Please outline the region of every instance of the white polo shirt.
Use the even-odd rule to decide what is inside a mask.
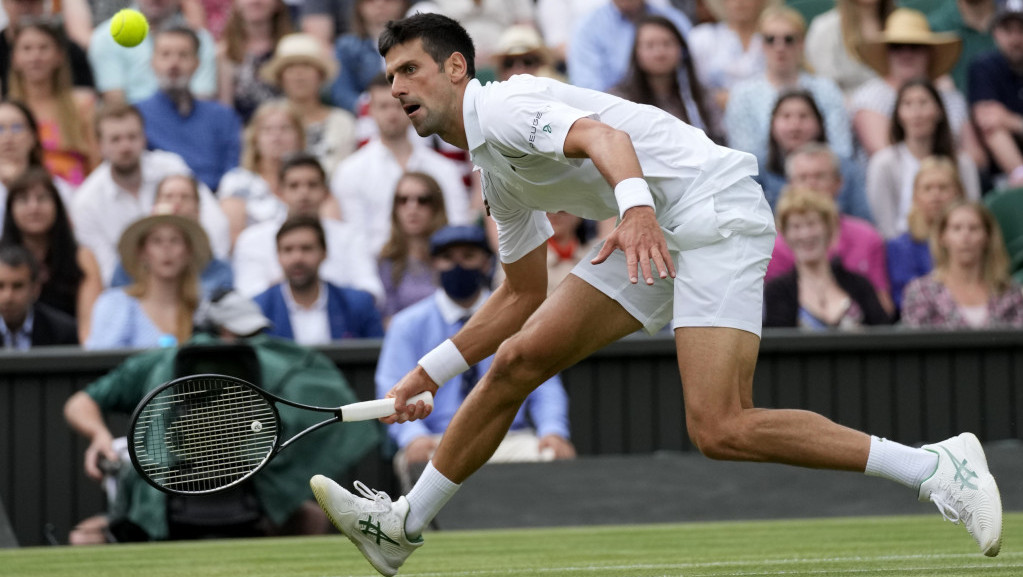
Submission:
[[[482,170],[484,195],[499,232],[500,256],[503,262],[514,262],[545,241],[553,233],[544,212],[565,211],[587,219],[602,220],[619,215],[615,195],[590,159],[567,159],[563,147],[568,130],[579,118],[592,117],[629,134],[653,196],[658,219],[672,250],[686,250],[710,244],[737,231],[769,229],[771,223],[751,222],[748,210],[730,206],[726,199],[715,200],[716,193],[757,172],[757,161],[752,155],[715,145],[703,132],[654,107],[636,104],[608,94],[576,87],[550,79],[519,74],[504,82],[482,84],[472,79],[464,95],[463,117],[472,162]]]
[[[295,301],[289,285],[285,282],[282,287],[282,293],[289,315],[294,339],[296,343],[307,346],[323,345],[331,342],[331,338],[327,306],[328,296],[326,283],[320,280],[318,298],[308,307],[304,307]]]

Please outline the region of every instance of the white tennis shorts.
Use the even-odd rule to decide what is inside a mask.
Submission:
[[[764,276],[772,253],[776,237],[774,218],[760,186],[748,177],[683,210],[680,214],[661,225],[676,265],[676,279],[658,279],[649,287],[642,279],[635,285],[629,281],[625,254],[618,249],[603,263],[596,265],[590,263],[600,249],[599,244],[571,272],[621,304],[627,312],[642,323],[645,331],[654,334],[670,321],[673,329],[680,327],[730,327],[761,335]]]

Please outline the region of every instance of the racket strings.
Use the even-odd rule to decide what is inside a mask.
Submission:
[[[137,420],[133,438],[136,455],[144,473],[162,486],[182,491],[201,492],[223,487],[245,476],[264,462],[273,451],[277,436],[277,415],[269,401],[257,392],[247,387],[223,379],[202,379],[182,382],[162,392],[147,405]]]

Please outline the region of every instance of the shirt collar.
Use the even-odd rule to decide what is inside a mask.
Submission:
[[[466,316],[470,316],[476,312],[484,303],[490,295],[490,291],[484,288],[474,303],[468,308],[464,308],[456,303],[445,293],[443,289],[438,289],[435,294],[436,302],[442,317],[447,324],[454,324]]]
[[[476,99],[482,89],[482,85],[478,79],[474,78],[468,82],[463,98],[463,118],[468,146],[470,151],[482,146],[485,142],[482,130],[480,126],[480,120],[476,108]]]
[[[0,334],[4,337],[0,342],[0,348],[2,348],[3,342],[9,343],[12,348],[17,349],[29,348],[31,345],[31,338],[34,322],[34,306],[30,306],[27,312],[26,317],[21,326],[17,331],[12,332],[1,317],[0,320]],[[21,346],[23,342],[26,346]]]

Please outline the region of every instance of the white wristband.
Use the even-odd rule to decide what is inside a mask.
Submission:
[[[469,365],[453,342],[447,339],[421,358],[418,363],[437,385],[441,386],[458,375],[469,369]]]
[[[636,206],[654,206],[654,202],[647,183],[643,178],[634,177],[626,179],[618,183],[615,187],[614,191],[621,217],[629,209]]]

